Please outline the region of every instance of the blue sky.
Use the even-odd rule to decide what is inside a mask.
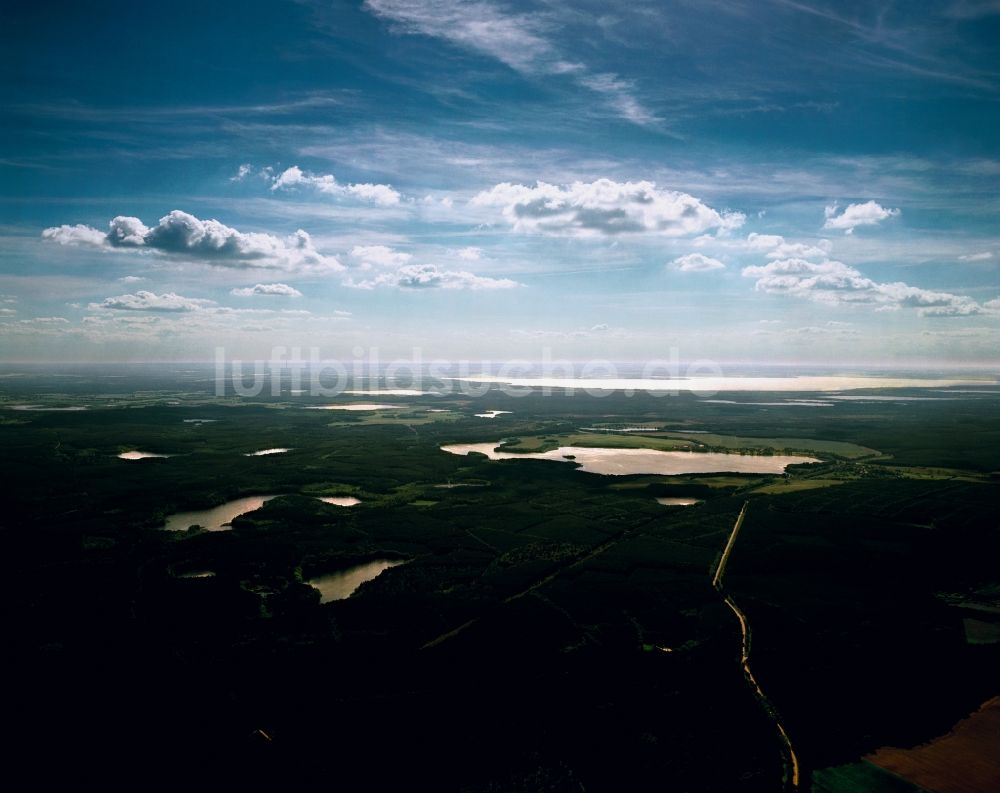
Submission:
[[[1000,102],[1000,4],[992,0],[881,3],[705,0],[619,3],[398,0],[186,3],[7,4],[0,137],[0,360],[208,360],[220,344],[234,356],[266,356],[274,345],[320,347],[324,357],[346,357],[357,345],[400,356],[417,344],[428,358],[539,358],[546,347],[560,357],[641,360],[679,350],[681,357],[751,362],[995,364],[1000,356]]]

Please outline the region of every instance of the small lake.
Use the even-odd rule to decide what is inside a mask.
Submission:
[[[322,604],[349,598],[362,584],[375,578],[385,570],[406,563],[406,560],[392,559],[378,559],[348,568],[344,570],[311,578],[305,582],[320,591]]]
[[[360,499],[352,496],[331,496],[327,497],[316,497],[324,503],[342,507],[350,507],[362,503]]]
[[[291,448],[278,447],[274,448],[270,448],[256,451],[250,453],[246,453],[242,456],[252,457],[259,456],[265,456],[286,453],[293,450]]]
[[[162,454],[143,451],[127,451],[117,455],[118,459],[134,461],[138,460],[158,458],[163,458],[163,459],[171,457],[173,455]]]
[[[702,503],[702,500],[693,498],[679,497],[656,497],[656,502],[665,506],[690,506]]]
[[[809,457],[778,455],[750,455],[641,449],[622,449],[567,446],[541,453],[514,453],[497,451],[495,442],[474,444],[458,444],[443,446],[442,450],[453,454],[464,455],[474,452],[486,455],[490,460],[526,459],[574,462],[580,465],[582,471],[606,475],[652,474],[669,475],[696,473],[738,473],[781,474],[788,465],[821,462],[817,459]]]
[[[490,419],[495,418],[500,415],[507,414],[511,414],[513,411],[497,410],[493,410],[482,413],[473,414],[477,417]]]
[[[186,531],[191,525],[198,525],[209,531],[222,531],[231,529],[231,523],[236,517],[259,509],[263,504],[278,496],[274,495],[258,495],[240,498],[209,509],[182,512],[167,516],[165,524],[163,528],[169,531]]]

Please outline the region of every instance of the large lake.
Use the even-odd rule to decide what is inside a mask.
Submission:
[[[385,570],[405,563],[406,560],[391,559],[377,559],[340,571],[311,578],[305,582],[320,591],[321,597],[321,604],[348,598],[364,583],[375,578]]]
[[[484,454],[491,460],[524,459],[547,460],[578,463],[583,471],[606,475],[652,474],[664,475],[733,472],[740,473],[781,474],[788,465],[821,462],[811,457],[775,455],[749,455],[641,449],[622,449],[567,446],[540,453],[514,453],[497,451],[495,442],[472,444],[454,444],[441,447],[443,451],[459,455],[466,455],[472,452]]]
[[[209,531],[221,531],[230,529],[232,520],[239,516],[260,508],[266,502],[276,497],[276,495],[255,495],[233,500],[212,508],[178,513],[166,517],[164,529],[172,531],[186,531],[191,525],[197,525]]]
[[[405,406],[391,404],[377,403],[350,403],[348,404],[316,406],[307,406],[307,409],[324,410],[363,411],[389,410],[402,408]]]
[[[556,388],[605,391],[630,390],[659,392],[680,391],[707,392],[826,392],[868,388],[912,388],[975,385],[995,385],[996,379],[939,379],[867,376],[815,376],[769,377],[714,376],[683,378],[586,378],[564,377],[508,377],[489,375],[472,375],[446,379],[482,383],[492,383],[524,388]]]

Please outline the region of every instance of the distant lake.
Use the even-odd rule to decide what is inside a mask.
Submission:
[[[270,448],[252,452],[250,453],[245,453],[243,456],[251,457],[256,456],[263,456],[286,453],[292,450],[291,448],[278,447],[274,448]]]
[[[529,459],[568,462],[567,456],[572,456],[582,471],[606,475],[650,474],[669,475],[696,473],[744,473],[781,474],[788,465],[821,462],[811,457],[776,455],[752,455],[635,449],[596,448],[568,446],[541,453],[514,453],[497,451],[495,442],[474,444],[455,444],[441,447],[443,451],[459,455],[476,452],[486,455],[490,460]]]
[[[10,406],[12,410],[21,411],[56,412],[76,412],[88,410],[88,406],[54,407],[47,407],[39,405],[15,405]]]
[[[534,388],[563,388],[600,390],[679,391],[712,392],[822,392],[869,388],[911,388],[977,385],[995,385],[996,379],[939,379],[867,376],[854,375],[774,377],[711,376],[684,378],[584,378],[562,377],[505,377],[489,375],[472,375],[446,379]]]
[[[124,460],[139,460],[155,458],[167,458],[173,455],[162,454],[143,451],[127,451],[117,455],[118,458]]]
[[[693,498],[677,497],[657,497],[655,500],[660,504],[666,506],[690,506],[702,503],[702,500]]]
[[[476,417],[493,419],[500,415],[507,414],[511,414],[513,411],[497,410],[485,411],[487,412],[479,413],[475,414]]]
[[[321,597],[321,603],[325,603],[347,599],[364,583],[374,579],[385,570],[406,563],[406,560],[391,559],[379,559],[351,567],[345,570],[319,576],[310,579],[305,582],[320,591]]]
[[[404,407],[400,405],[373,403],[350,403],[352,404],[317,406],[308,406],[307,409],[324,410],[366,411],[397,409]]]
[[[342,392],[345,394],[355,396],[421,396],[432,393],[414,389],[398,388],[385,388],[383,389],[349,390]]]
[[[221,531],[231,529],[230,524],[236,517],[259,509],[263,504],[278,496],[274,495],[259,495],[240,498],[208,509],[183,512],[168,516],[163,528],[170,531],[186,531],[191,525],[198,525],[209,531]]]
[[[331,496],[327,497],[318,497],[319,500],[325,503],[337,506],[346,507],[354,506],[362,503],[360,499],[352,496]]]

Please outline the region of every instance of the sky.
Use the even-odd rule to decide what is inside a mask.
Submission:
[[[318,348],[323,358],[345,358],[377,347],[381,355],[480,360],[706,358],[722,362],[996,366],[1000,356],[1000,1],[868,2],[805,0],[631,0],[627,3],[475,0],[272,0],[268,2],[44,4],[14,0],[5,5],[5,43],[0,56],[0,361],[212,360],[219,346],[231,357],[268,357],[276,346]]]

